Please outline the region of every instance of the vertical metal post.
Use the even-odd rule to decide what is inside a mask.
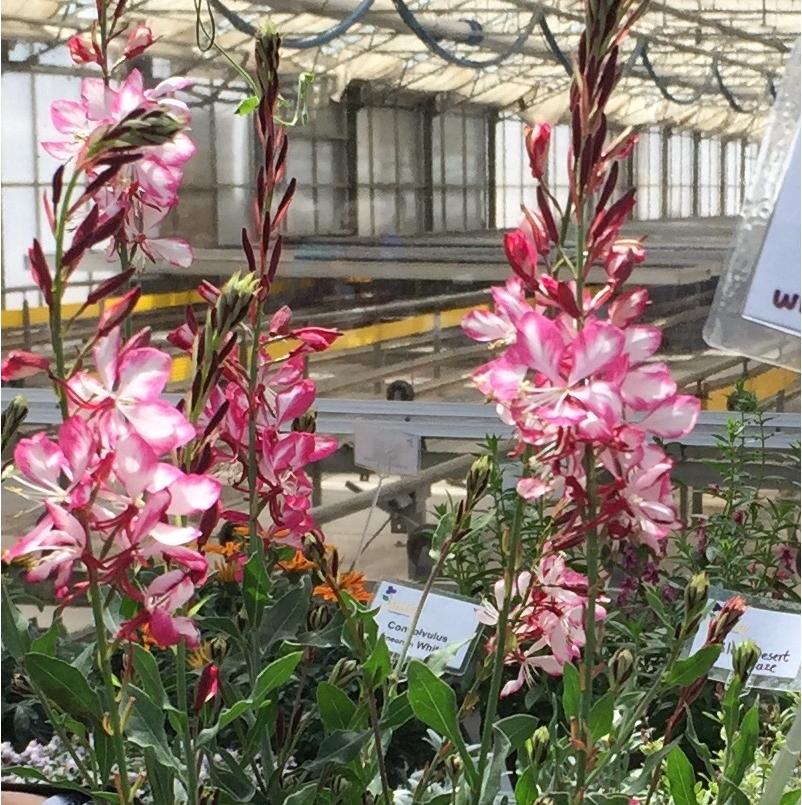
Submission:
[[[23,344],[26,351],[31,351],[32,347],[32,340],[30,314],[29,304],[27,299],[23,299],[22,308],[23,330]]]
[[[419,223],[422,223],[423,231],[430,232],[434,230],[433,209],[434,200],[433,163],[433,138],[432,131],[434,123],[434,100],[433,98],[422,104],[421,121],[422,128],[423,170],[422,182],[423,186],[422,216],[418,216]],[[443,152],[443,143],[441,137],[441,156]]]
[[[692,515],[699,516],[703,515],[703,491],[693,489],[692,494]]]
[[[352,84],[346,89],[344,100],[345,104],[346,156],[346,228],[353,234],[358,234],[359,230],[358,211],[358,149],[357,126],[357,113],[359,106],[358,85]]]
[[[487,215],[487,229],[495,229],[497,225],[496,192],[496,152],[497,146],[496,133],[498,114],[495,110],[486,115],[486,161],[487,183],[487,201],[486,205]]]
[[[727,198],[728,176],[727,141],[722,138],[720,142],[719,157],[719,172],[720,176],[719,191],[719,215],[726,215]]]
[[[373,361],[375,369],[381,368],[384,364],[384,355],[382,348],[381,341],[376,341],[373,346]],[[374,383],[374,394],[379,395],[381,394],[383,386],[382,380],[376,380]]]
[[[700,161],[699,148],[701,136],[698,132],[694,132],[692,141],[693,145],[692,158],[692,208],[691,212],[693,217],[699,217],[700,213],[699,193],[700,187]]]
[[[436,355],[440,353],[441,349],[441,310],[436,310],[433,316],[433,350]],[[439,362],[433,365],[433,377],[438,380],[441,376],[441,367]]]
[[[680,506],[680,519],[683,526],[688,527],[690,521],[689,518],[689,500],[690,488],[685,484],[681,484],[679,488]]]
[[[312,465],[311,471],[312,489],[312,506],[315,507],[322,505],[322,473],[319,462],[317,462]]]
[[[746,192],[746,155],[748,143],[746,139],[742,138],[740,142],[739,186],[739,191],[738,200],[739,208],[743,202]]]
[[[467,162],[468,158],[467,147],[467,126],[465,109],[461,108],[461,116],[462,130],[461,132],[462,140],[462,218],[463,230],[467,231],[468,227],[467,202],[468,196],[468,191]]]
[[[401,232],[401,207],[403,196],[401,188],[400,161],[400,151],[401,147],[399,125],[399,107],[396,105],[392,107],[393,116],[394,166],[395,188],[394,192],[395,202],[395,225],[397,234]]]
[[[668,217],[669,203],[669,141],[671,134],[671,128],[665,127],[661,129],[661,168],[660,172],[661,176],[660,195],[660,218],[664,219]]]

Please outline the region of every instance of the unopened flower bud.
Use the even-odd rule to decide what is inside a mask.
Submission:
[[[349,658],[341,658],[333,667],[328,679],[329,683],[338,687],[343,687],[359,675],[359,664],[356,660]]]
[[[609,664],[609,670],[612,683],[615,688],[621,687],[631,676],[635,667],[635,658],[632,652],[626,648],[621,648],[613,656]]]
[[[315,411],[309,411],[292,421],[292,430],[296,432],[315,433],[316,431],[316,424],[317,416]]]
[[[338,797],[346,793],[350,784],[347,778],[341,775],[337,775],[332,780],[329,786],[333,794]]]
[[[448,775],[454,780],[458,779],[462,773],[463,767],[463,763],[461,759],[458,755],[451,755],[446,758],[446,766]]]
[[[707,601],[707,594],[710,588],[710,580],[707,576],[707,573],[696,573],[691,579],[685,589],[685,616],[687,621],[699,614]]]
[[[321,538],[317,535],[310,532],[303,539],[303,553],[312,561],[319,564],[325,555],[325,547]]]
[[[325,605],[319,604],[313,606],[309,611],[307,615],[307,626],[308,630],[314,632],[322,630],[331,621],[332,615],[331,610]]]
[[[245,316],[258,286],[258,279],[254,273],[247,273],[242,275],[237,271],[223,286],[215,302],[218,326],[221,332],[227,332],[239,323]]]
[[[550,742],[550,735],[547,727],[544,725],[537,728],[533,734],[531,740],[531,757],[534,764],[540,765],[547,759]]]
[[[482,498],[487,488],[489,481],[493,465],[491,458],[486,455],[477,458],[472,464],[466,480],[467,499],[474,503]]]
[[[708,629],[707,644],[722,644],[728,635],[732,630],[746,611],[746,601],[740,596],[733,596],[727,601],[719,612],[715,614],[711,620]]]
[[[747,640],[734,647],[732,655],[733,669],[743,685],[745,683],[761,656],[761,651],[757,644],[751,640]]]
[[[11,401],[2,414],[2,450],[5,450],[10,441],[25,419],[28,413],[27,403],[24,397],[20,396],[16,396]]]
[[[525,139],[526,147],[529,156],[530,168],[533,178],[540,180],[544,175],[546,168],[551,130],[551,126],[545,123],[527,127]]]

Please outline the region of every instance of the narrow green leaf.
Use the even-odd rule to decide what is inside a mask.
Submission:
[[[342,765],[349,763],[357,757],[365,744],[371,737],[371,732],[367,730],[363,731],[337,730],[322,740],[316,759],[304,766],[311,774],[327,764],[332,763]]]
[[[490,761],[487,765],[481,784],[478,805],[493,805],[501,786],[502,776],[505,771],[505,761],[512,748],[509,739],[498,727],[498,724],[493,726],[493,747]]]
[[[31,643],[28,628],[28,621],[24,618],[11,597],[7,583],[2,581],[2,603],[0,607],[0,634],[2,634],[2,644],[6,649],[16,660],[21,661],[30,648]]]
[[[174,757],[169,747],[164,726],[165,711],[158,705],[142,690],[133,685],[129,685],[127,691],[134,700],[133,707],[125,729],[126,735],[131,742],[144,749],[152,749],[155,760],[164,766],[180,772],[182,764]]]
[[[25,666],[31,678],[42,690],[61,710],[78,719],[100,719],[102,711],[97,693],[92,689],[84,675],[78,670],[65,661],[37,652],[29,652],[25,658]]]
[[[739,727],[737,736],[731,744],[729,762],[724,772],[724,778],[722,782],[722,788],[725,792],[740,785],[748,768],[753,762],[758,743],[759,733],[759,712],[757,703],[755,703],[744,716]],[[725,796],[722,801],[727,801]]]
[[[299,627],[304,623],[309,605],[310,582],[306,577],[301,585],[289,591],[264,611],[257,638],[265,653],[277,641],[293,638]]]
[[[356,706],[341,689],[323,680],[317,687],[316,697],[321,720],[327,732],[331,733],[337,730],[347,730],[351,725],[351,721],[356,711]]]
[[[596,701],[592,707],[589,719],[589,727],[593,741],[597,741],[611,732],[613,725],[615,697],[612,692],[608,692]]]
[[[628,796],[621,794],[611,794],[593,792],[586,794],[585,801],[588,805],[630,805],[632,799]]]
[[[316,790],[318,786],[318,782],[311,782],[285,797],[283,805],[307,805],[315,801]]]
[[[303,654],[301,650],[283,656],[268,664],[259,674],[255,682],[252,697],[254,704],[259,704],[270,692],[283,686],[292,676]]]
[[[58,640],[61,633],[61,618],[55,616],[48,630],[41,634],[31,642],[31,651],[44,654],[51,657],[55,656]]]
[[[143,754],[146,768],[148,785],[151,790],[153,801],[157,803],[173,801],[174,797],[173,784],[174,786],[174,775],[171,770],[167,769],[156,760],[154,751],[148,748],[143,750]]]
[[[244,604],[249,623],[254,628],[258,628],[265,607],[268,602],[271,583],[262,558],[259,554],[253,554],[245,566],[243,578],[243,592]]]
[[[802,798],[802,792],[799,788],[791,791],[786,792],[781,798],[779,805],[799,805],[800,801]]]
[[[439,734],[449,739],[456,745],[463,743],[462,737],[459,731],[455,693],[445,682],[440,679],[422,662],[413,659],[408,668],[408,694],[410,706],[418,719]]]
[[[157,662],[154,656],[141,645],[133,643],[133,656],[134,668],[138,675],[142,688],[157,706],[163,707],[168,703]]]
[[[722,649],[720,645],[715,644],[702,648],[689,657],[675,661],[667,673],[665,681],[666,686],[675,686],[686,687],[707,674],[720,654]]]
[[[666,765],[666,773],[670,791],[674,805],[697,805],[697,800],[694,788],[695,783],[693,769],[685,754],[679,747],[675,746],[667,756]]]
[[[227,751],[219,749],[219,753],[222,757],[222,761],[212,761],[209,767],[210,777],[213,782],[229,795],[234,798],[234,802],[241,803],[250,802],[255,792],[249,776],[246,772]]]
[[[390,652],[383,635],[378,638],[374,648],[364,665],[363,669],[366,681],[372,688],[376,688],[386,680],[391,670],[391,657]]]
[[[566,664],[563,669],[563,690],[562,701],[565,714],[568,719],[577,718],[579,714],[580,696],[580,684],[579,673],[576,667],[570,664]]]
[[[530,739],[538,726],[538,720],[532,715],[520,713],[503,718],[497,722],[496,726],[507,738],[511,745],[512,749],[518,750],[526,740]]]
[[[414,714],[410,705],[407,692],[405,692],[391,700],[387,708],[387,713],[380,723],[381,730],[386,730],[397,729],[414,717]]]

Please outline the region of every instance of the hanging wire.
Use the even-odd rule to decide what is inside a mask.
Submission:
[[[573,71],[571,61],[561,49],[548,24],[545,14],[542,9],[540,9],[538,22],[545,40],[551,52],[564,68],[569,77],[573,75]]]
[[[648,56],[648,42],[642,38],[637,47],[642,63],[649,76],[663,97],[670,102],[680,105],[692,105],[697,103],[709,85],[709,74],[706,78],[704,84],[687,98],[681,98],[673,94],[666,84],[657,74]]]
[[[475,69],[481,69],[498,65],[521,51],[538,21],[539,12],[533,13],[526,26],[519,34],[507,50],[493,58],[481,61],[456,55],[445,48],[420,24],[415,15],[403,0],[393,0],[393,4],[404,22],[428,49],[444,60],[457,66]],[[471,45],[479,38],[473,35]]]
[[[717,58],[713,59],[713,73],[720,91],[730,107],[737,113],[746,114],[754,112],[759,106],[753,110],[749,110],[740,105],[740,104],[726,85],[720,72]]]
[[[282,38],[281,46],[294,49],[307,49],[319,47],[328,43],[344,34],[366,14],[373,4],[373,0],[362,0],[354,10],[342,20],[333,26],[320,33],[300,38]],[[248,35],[256,36],[257,30],[255,26],[230,9],[220,0],[208,0],[236,30]]]
[[[195,10],[196,14],[195,27],[196,43],[201,52],[207,52],[215,45],[216,27],[214,15],[211,6],[212,0],[194,0]],[[207,20],[204,22],[204,4]],[[207,22],[209,26],[207,29]]]

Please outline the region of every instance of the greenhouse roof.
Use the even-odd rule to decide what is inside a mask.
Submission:
[[[449,98],[493,106],[524,118],[558,122],[567,111],[567,58],[575,50],[583,19],[583,0],[560,0],[542,4],[524,0],[420,0],[409,5],[402,0],[272,0],[268,3],[239,0],[196,0],[203,9],[201,26],[196,23],[195,3],[188,0],[130,0],[130,13],[149,22],[161,38],[153,53],[171,59],[178,68],[227,78],[230,66],[209,43],[213,17],[216,44],[243,66],[250,57],[252,29],[268,17],[284,36],[284,69],[288,72],[310,71],[327,79],[321,84],[330,95],[337,98],[352,80],[364,80],[426,93],[449,93]],[[799,30],[800,0],[654,0],[622,49],[627,71],[608,110],[612,122],[622,125],[666,125],[726,136],[758,136]],[[51,43],[64,40],[75,30],[87,27],[94,14],[94,0],[7,0],[3,5],[3,37]]]

